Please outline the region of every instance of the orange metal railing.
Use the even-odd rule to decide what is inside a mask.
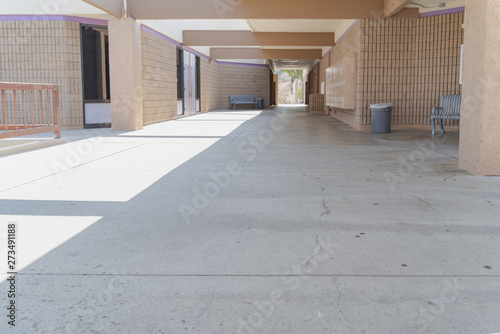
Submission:
[[[23,136],[54,131],[55,138],[61,138],[61,133],[59,103],[59,85],[46,84],[10,83],[0,82],[0,96],[1,102],[0,125],[0,139]]]

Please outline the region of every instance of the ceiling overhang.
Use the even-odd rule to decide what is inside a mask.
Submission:
[[[106,12],[111,15],[117,17],[122,17],[123,11],[124,13],[123,6],[123,1],[121,0],[82,0],[82,1],[94,6],[95,7]]]
[[[210,57],[214,59],[322,59],[322,49],[271,49],[249,48],[211,48],[210,53]]]
[[[128,0],[128,13],[137,20],[158,19],[347,19],[380,18],[387,17],[394,14],[403,6],[404,0],[312,0],[308,1],[298,0],[290,0],[286,1],[280,0],[215,0],[211,1],[203,0]],[[86,0],[90,2],[113,2],[113,0]]]
[[[335,33],[282,33],[239,31],[209,31],[203,30],[201,31],[183,31],[183,44],[187,46],[276,46],[291,46],[302,47],[333,46],[335,43]]]

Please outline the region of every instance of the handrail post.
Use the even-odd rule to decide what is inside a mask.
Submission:
[[[59,99],[59,89],[57,86],[57,88],[53,90],[53,114],[54,124],[56,127],[56,131],[54,131],[55,137],[57,139],[61,138],[61,127],[60,120]]]
[[[23,111],[23,121],[24,129],[26,129],[26,110],[25,95],[25,91],[23,88],[22,93],[22,97],[23,103],[22,101]]]
[[[39,103],[40,111],[39,109],[40,119],[40,127],[43,127],[43,97],[42,90],[39,90]]]
[[[14,118],[15,130],[19,129],[18,128],[17,123],[17,94],[16,90],[13,90],[13,95],[14,113]]]
[[[8,131],[7,111],[6,106],[6,95],[5,90],[2,90],[2,101],[3,119],[4,123],[5,131]]]

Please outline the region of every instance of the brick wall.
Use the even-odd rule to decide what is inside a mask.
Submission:
[[[430,124],[429,117],[433,106],[438,106],[441,95],[450,94],[461,94],[463,87],[459,84],[460,64],[460,47],[464,42],[464,31],[461,26],[464,22],[464,13],[453,14],[424,18],[419,21],[417,33],[417,45],[415,57],[415,105],[414,124]],[[459,121],[445,120],[444,124],[458,127]]]
[[[318,88],[319,94],[325,94],[326,92],[326,70],[330,65],[330,60],[331,52],[328,52],[321,60],[319,66],[319,77]],[[327,112],[328,108],[325,104],[325,112]],[[324,87],[324,91],[322,91],[321,87]]]
[[[345,57],[356,55],[358,64],[357,65],[357,106],[359,107],[359,100],[361,95],[360,88],[360,77],[362,77],[362,72],[360,69],[360,40],[361,30],[359,24],[357,24],[345,34],[341,40],[336,45],[331,52],[332,63]],[[352,110],[338,109],[334,109],[330,112],[336,117],[351,125],[362,123],[362,118],[361,120],[359,109]]]
[[[218,73],[219,66],[215,61],[209,62],[207,58],[202,57],[201,60],[201,111],[204,112],[214,110],[218,108],[218,86],[219,82]]]
[[[143,113],[144,125],[163,121],[177,117],[177,84],[176,45],[149,32],[143,30],[141,38],[143,77]]]
[[[270,76],[271,72],[268,66],[254,66],[229,64],[219,63],[218,68],[219,85],[218,88],[218,109],[229,109],[229,95],[238,94],[250,94],[257,98],[264,98],[264,107],[268,109],[270,101]],[[251,106],[238,106],[239,109],[251,108]]]
[[[322,59],[320,66],[320,83],[324,78],[327,65],[332,57],[332,62],[343,57],[349,53],[357,53],[357,108],[353,110],[332,109],[332,115],[358,129],[369,129],[371,122],[371,112],[368,106],[373,103],[390,102],[394,104],[393,122],[396,126],[426,129],[430,127],[430,116],[432,107],[438,105],[442,94],[461,94],[461,88],[459,84],[460,46],[463,42],[463,32],[462,25],[464,18],[464,12],[418,19],[397,19],[387,20],[369,19],[361,20],[337,44],[331,52]],[[446,121],[447,125],[458,126],[458,121]]]
[[[312,94],[320,94],[319,79],[319,66],[317,63],[309,73],[308,75],[308,79],[307,79],[310,86],[310,90],[309,93]]]
[[[0,81],[7,82],[40,83],[58,84],[60,88],[60,101],[61,120],[63,128],[83,128],[83,120],[82,87],[81,66],[80,33],[79,23],[62,21],[0,21]]]

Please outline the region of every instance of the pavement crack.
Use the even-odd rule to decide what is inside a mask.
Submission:
[[[425,200],[418,196],[414,195],[412,196],[416,198],[421,202],[428,208],[435,212],[440,216],[442,216],[440,212],[433,206],[433,204]]]
[[[321,251],[321,240],[319,240],[319,237],[315,231],[314,230],[315,238],[315,244],[313,253],[304,263],[304,268],[306,268],[306,269],[311,265],[311,261],[319,255]]]
[[[348,318],[342,309],[340,305],[340,302],[343,297],[340,291],[340,287],[337,285],[336,289],[337,289],[338,296],[336,304],[339,311],[345,320],[347,324],[347,326],[351,334],[353,331],[353,330],[350,325],[350,322]]]
[[[332,212],[331,211],[328,206],[327,207],[326,201],[323,197],[322,200],[322,204],[323,208],[325,211],[321,213],[320,218],[319,216],[320,221],[322,217],[326,215],[328,215]]]

